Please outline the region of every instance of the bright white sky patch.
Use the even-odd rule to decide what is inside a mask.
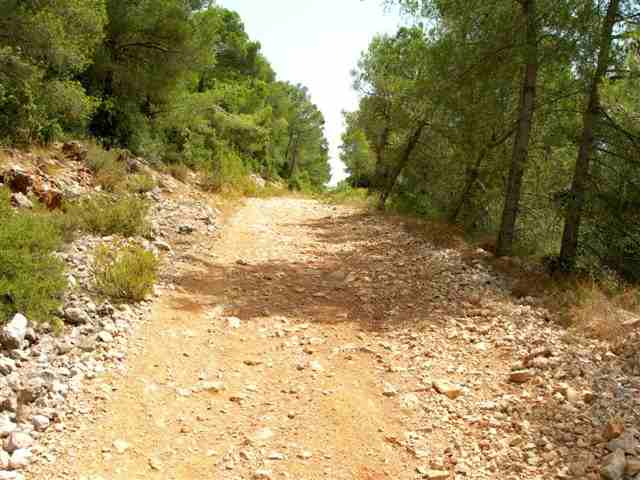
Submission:
[[[250,38],[261,42],[263,51],[277,73],[279,79],[302,84],[309,88],[313,100],[323,112],[327,123],[326,132],[331,147],[332,185],[345,177],[344,168],[340,161],[338,148],[341,142],[341,134],[344,128],[341,112],[356,110],[359,98],[352,88],[351,70],[355,68],[361,53],[376,33],[395,33],[400,23],[399,16],[385,11],[380,0],[220,0],[218,4],[240,13]]]

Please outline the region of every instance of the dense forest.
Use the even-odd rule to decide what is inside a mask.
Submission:
[[[343,136],[342,159],[348,168],[350,185],[364,187],[378,196],[378,204],[461,225],[469,235],[490,239],[498,256],[518,254],[542,257],[554,270],[611,271],[635,281],[640,280],[640,83],[639,2],[628,0],[571,1],[523,0],[402,0],[386,3],[400,5],[411,20],[395,34],[375,37],[354,72],[355,88],[362,94],[358,111],[345,113],[347,129]]]
[[[107,148],[124,148],[151,161],[186,165],[208,171],[219,183],[239,174],[256,173],[268,179],[285,179],[292,188],[318,188],[329,180],[328,146],[324,134],[324,120],[305,87],[279,81],[257,42],[249,38],[238,14],[205,0],[0,0],[0,143],[9,146],[44,144],[67,138],[94,138]]]

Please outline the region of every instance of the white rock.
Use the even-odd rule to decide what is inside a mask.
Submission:
[[[10,434],[16,431],[17,425],[6,415],[0,415],[0,438],[5,438]]]
[[[233,329],[237,329],[241,327],[241,321],[239,318],[235,317],[228,317],[227,319],[227,323],[228,327]]]
[[[113,442],[113,446],[115,450],[118,454],[123,454],[129,449],[129,445],[126,441],[122,440],[116,440]]]
[[[202,381],[197,384],[192,389],[194,393],[206,392],[211,393],[219,393],[226,390],[226,385],[222,382],[217,381],[215,382]]]
[[[324,369],[320,363],[320,362],[317,361],[316,360],[309,362],[309,366],[313,372],[320,372],[324,371]]]
[[[383,395],[387,397],[392,397],[397,395],[398,391],[396,387],[390,384],[385,382],[384,384],[383,391]]]
[[[28,326],[28,320],[21,314],[16,314],[9,323],[4,326],[0,332],[0,344],[7,349],[19,349],[22,345],[24,341]]]
[[[5,451],[1,449],[0,450],[0,470],[4,470],[9,469],[11,456]]]
[[[21,474],[17,472],[11,471],[0,471],[0,480],[24,480],[24,476]]]
[[[257,431],[251,436],[250,440],[255,443],[264,442],[273,438],[274,434],[274,433],[271,429],[267,428],[264,428]]]
[[[31,436],[25,433],[21,432],[12,432],[8,437],[5,442],[5,450],[10,453],[20,449],[25,449],[31,447],[33,444],[33,440]]]
[[[114,339],[112,335],[112,334],[107,331],[103,331],[99,333],[97,338],[104,343],[112,343]]]
[[[16,470],[20,470],[25,468],[31,463],[32,459],[32,452],[28,447],[23,449],[19,449],[13,452],[10,459],[10,468]]]
[[[34,415],[32,418],[32,423],[34,427],[37,431],[45,431],[50,425],[50,421],[48,417],[41,415]]]
[[[259,470],[258,470],[254,473],[253,478],[255,480],[271,480],[273,479],[272,472],[268,470],[261,469]]]

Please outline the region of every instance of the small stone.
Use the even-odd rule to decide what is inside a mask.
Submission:
[[[423,478],[431,480],[445,480],[449,478],[449,472],[438,470],[425,469],[424,471],[423,469],[421,474]]]
[[[31,421],[34,426],[36,430],[41,432],[46,430],[50,425],[50,421],[48,417],[41,415],[34,415]]]
[[[8,453],[12,453],[16,450],[30,448],[33,444],[33,440],[31,436],[26,433],[20,432],[12,432],[5,441],[5,449]]]
[[[110,333],[106,331],[103,331],[99,333],[97,338],[104,343],[112,343],[114,339],[111,333]]]
[[[254,473],[253,478],[255,480],[271,480],[273,479],[272,472],[268,470],[260,469]]]
[[[228,317],[227,320],[227,326],[232,329],[239,329],[241,326],[241,321],[239,318],[235,317]]]
[[[129,449],[129,445],[126,441],[122,440],[116,440],[113,442],[113,446],[115,450],[118,454],[123,454]]]
[[[626,453],[633,454],[637,450],[638,444],[632,432],[626,431],[623,434],[607,443],[607,449],[612,452],[614,452],[617,450],[621,450]]]
[[[83,351],[86,352],[90,352],[95,350],[96,346],[96,339],[95,337],[87,336],[89,337],[84,337],[80,340],[78,344],[78,348]]]
[[[437,392],[448,397],[449,399],[454,400],[459,397],[464,393],[461,387],[452,384],[447,382],[441,381],[437,381],[432,383]]]
[[[513,383],[522,384],[529,382],[534,376],[534,372],[530,370],[518,370],[511,373],[509,377],[509,381]]]
[[[383,388],[383,395],[387,397],[393,397],[397,395],[398,391],[396,387],[390,384],[385,382]]]
[[[175,390],[178,396],[186,397],[190,397],[193,393],[193,392],[191,389],[179,388]]]
[[[68,323],[75,325],[82,325],[88,323],[90,320],[88,313],[81,309],[76,307],[69,307],[64,312],[64,316]]]
[[[185,235],[192,234],[195,230],[193,226],[185,224],[178,226],[178,233]]]
[[[324,369],[320,362],[316,360],[309,362],[309,367],[312,371],[317,372],[322,372],[325,370]]]
[[[11,201],[12,205],[18,208],[23,209],[32,209],[34,205],[32,201],[24,194],[20,192],[18,192],[11,195]]]
[[[208,392],[209,393],[218,393],[222,392],[226,390],[226,385],[222,382],[218,381],[214,382],[210,382],[202,381],[195,385],[196,386],[192,389],[194,393]]]
[[[160,460],[156,458],[150,458],[149,461],[149,465],[151,469],[157,471],[161,471],[162,469],[162,464]]]
[[[17,427],[15,423],[10,419],[8,415],[0,415],[0,438],[4,438],[8,436],[12,433],[16,431]]]
[[[267,456],[268,460],[277,461],[281,461],[286,459],[286,456],[283,454],[279,452],[272,452]]]
[[[16,470],[20,470],[25,468],[31,463],[32,459],[32,451],[28,448],[22,448],[14,451],[10,459],[10,468]]]
[[[313,456],[312,452],[308,451],[304,451],[299,454],[298,453],[298,458],[303,460],[307,460],[312,458]]]
[[[274,434],[272,430],[268,428],[264,428],[255,432],[251,438],[250,437],[250,441],[254,443],[258,443],[265,442],[273,438]]]
[[[604,429],[603,436],[606,441],[609,441],[619,437],[623,434],[625,430],[625,426],[623,421],[619,419],[611,419],[607,424]]]
[[[586,390],[582,392],[582,401],[587,404],[591,404],[594,400],[595,396],[593,392],[588,390]]]
[[[172,250],[171,246],[166,242],[159,240],[154,240],[153,245],[159,250],[167,252],[171,252]]]
[[[244,364],[248,366],[258,366],[262,365],[263,362],[261,360],[255,359],[248,359],[244,361]]]
[[[604,463],[600,471],[600,474],[603,480],[621,480],[624,476],[626,465],[626,459],[625,454],[622,450],[618,450],[604,458]]]
[[[0,471],[0,480],[24,480],[24,476],[21,474],[17,472],[11,471]],[[94,480],[101,480],[99,479],[91,479]]]

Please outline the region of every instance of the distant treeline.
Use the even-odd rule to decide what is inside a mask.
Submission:
[[[260,51],[260,44],[249,39],[239,15],[205,0],[0,0],[0,143],[7,145],[47,143],[68,137],[94,137],[106,147],[125,148],[152,161],[183,164],[208,170],[218,176],[258,173],[267,178],[283,178],[296,188],[319,188],[329,180],[328,146],[324,134],[324,118],[303,86],[277,81],[274,71]]]

